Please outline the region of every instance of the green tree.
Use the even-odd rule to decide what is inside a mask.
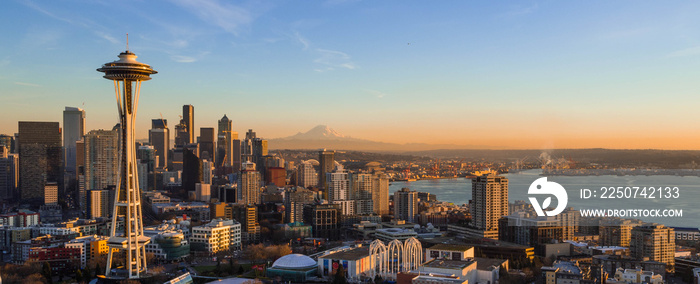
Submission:
[[[53,283],[52,278],[52,273],[50,265],[48,262],[44,262],[42,266],[41,274],[42,274],[49,284]]]
[[[77,269],[75,274],[75,278],[76,282],[81,283],[84,281],[83,276],[81,269]]]
[[[334,284],[347,284],[346,273],[344,267],[341,265],[339,265],[338,268],[335,273],[333,279],[331,283]]]

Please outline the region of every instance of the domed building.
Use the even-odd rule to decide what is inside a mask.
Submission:
[[[280,277],[283,282],[291,281],[292,282],[306,282],[308,278],[315,277],[317,272],[317,262],[307,256],[300,254],[289,254],[276,260],[271,267],[267,269],[267,276],[272,279]]]

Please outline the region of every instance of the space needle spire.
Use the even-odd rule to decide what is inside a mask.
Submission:
[[[108,240],[109,251],[105,274],[105,278],[116,279],[136,279],[144,277],[147,271],[145,247],[151,240],[143,234],[143,227],[141,201],[138,178],[135,148],[134,123],[138,105],[141,83],[151,79],[150,75],[158,73],[148,65],[136,61],[137,56],[129,50],[127,42],[127,50],[119,54],[119,60],[107,63],[97,70],[104,73],[104,79],[112,80],[114,84],[120,122],[120,134],[118,180],[115,194],[110,236]],[[124,253],[124,267],[111,268],[116,256],[115,249]],[[117,228],[118,220],[123,220],[124,224],[123,228]]]

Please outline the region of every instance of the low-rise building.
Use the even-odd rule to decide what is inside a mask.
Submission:
[[[419,235],[412,229],[388,228],[384,228],[380,229],[376,229],[375,236],[376,238],[381,240],[387,243],[393,240],[398,240],[402,242],[412,237],[415,238]]]
[[[428,261],[435,259],[458,260],[463,260],[470,259],[474,258],[474,248],[470,246],[464,245],[442,244],[438,244],[426,249],[425,256],[425,260]]]
[[[370,263],[369,246],[361,246],[356,248],[352,248],[324,255],[318,258],[318,272],[323,277],[329,277],[333,275],[338,267],[342,265],[347,274],[347,279],[351,281],[359,281],[363,275],[367,275],[370,270]]]
[[[433,259],[423,264],[421,272],[428,273],[432,273],[450,276],[454,276],[461,280],[467,280],[471,283],[475,283],[478,277],[477,267],[477,263],[474,259],[468,260],[457,260],[437,259]]]
[[[107,244],[108,237],[106,236],[93,235],[89,236],[79,237],[72,240],[65,244],[65,248],[75,248],[80,250],[80,267],[85,268],[88,263],[99,258],[107,255],[109,251]]]
[[[190,239],[191,247],[192,251],[198,251],[212,254],[223,251],[236,250],[241,250],[241,224],[234,220],[213,219],[210,223],[192,228],[192,235]]]
[[[664,283],[662,276],[654,273],[650,271],[644,271],[640,269],[628,269],[618,268],[615,273],[614,277],[617,281],[626,283],[643,284],[641,283],[650,284],[660,284]]]

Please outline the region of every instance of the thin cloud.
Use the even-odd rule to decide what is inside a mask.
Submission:
[[[123,42],[118,40],[112,36],[104,32],[99,31],[95,31],[95,34],[101,38],[102,38],[108,41],[113,44],[123,43]]]
[[[29,8],[47,16],[53,19],[61,21],[66,23],[84,28],[93,32],[97,36],[108,41],[113,44],[122,43],[122,40],[121,42],[103,30],[108,30],[97,23],[76,15],[71,15],[67,16],[52,12],[42,7],[30,0],[25,0],[21,2]]]
[[[13,83],[16,85],[32,87],[41,87],[41,85],[37,84],[30,83],[24,82],[20,82],[18,81]]]
[[[695,46],[688,48],[684,49],[675,51],[670,53],[666,55],[667,58],[682,57],[691,56],[695,56],[700,54],[700,46]]]
[[[28,0],[22,1],[22,3],[28,7],[34,10],[50,17],[54,19],[73,24],[75,24],[75,22],[71,19],[59,16],[49,11],[38,5],[32,1]]]
[[[505,12],[500,14],[499,17],[506,18],[520,16],[530,14],[536,12],[539,8],[537,3],[534,4],[530,6],[522,6],[520,5],[512,6]]]
[[[198,54],[197,55],[191,56],[176,54],[171,54],[170,57],[173,61],[180,63],[192,63],[197,61],[208,54],[210,53],[208,52],[202,52]]]
[[[306,39],[297,32],[294,32],[294,38],[295,40],[303,45],[303,50],[307,50],[309,46],[309,43],[307,39]]]
[[[196,58],[187,56],[178,55],[174,55],[170,57],[173,61],[181,63],[189,63],[196,62],[197,60]]]
[[[375,96],[380,99],[386,96],[388,96],[388,94],[375,90],[369,89],[365,89],[364,91],[370,94]]]
[[[219,27],[225,31],[233,34],[238,35],[242,27],[246,26],[252,23],[253,17],[250,11],[241,7],[233,5],[229,3],[225,3],[215,0],[172,0],[178,5],[197,16],[203,21],[215,26]]]
[[[357,68],[355,64],[351,60],[350,56],[343,52],[333,50],[323,49],[318,48],[314,50],[319,54],[318,58],[314,60],[315,63],[323,65],[332,70],[336,68],[343,68],[352,70]]]

